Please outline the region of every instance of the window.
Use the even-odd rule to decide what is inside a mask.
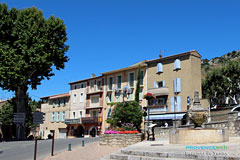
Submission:
[[[117,75],[117,88],[120,89],[121,89],[122,77],[120,74],[118,77]]]
[[[129,83],[130,87],[134,87],[134,72],[130,73],[129,74]]]
[[[129,95],[128,99],[131,100],[133,100],[133,96],[134,90],[132,88],[132,91]]]
[[[166,103],[167,97],[165,96],[157,96],[155,101],[155,105],[166,105]]]
[[[112,111],[111,107],[108,108],[107,117],[108,119],[111,118]]]
[[[96,110],[92,110],[94,111],[90,111],[90,117],[98,117],[98,111]]]
[[[144,71],[141,71],[140,74],[140,85],[143,85],[144,75]]]
[[[77,89],[77,85],[76,86],[75,84],[74,89]]]
[[[82,83],[81,82],[80,88],[84,88],[84,84]]]
[[[64,106],[65,106],[67,102],[67,98],[65,99],[64,100]]]
[[[51,122],[54,122],[54,112],[51,112]]]
[[[107,103],[113,102],[112,101],[112,93],[107,93],[107,98],[106,96],[107,100],[106,99]]]
[[[83,102],[83,93],[80,93],[80,102]]]
[[[120,102],[120,99],[121,95],[120,97],[121,93],[119,90],[119,92],[115,92],[116,102]]]
[[[109,80],[108,85],[108,89],[111,90],[112,90],[113,84],[113,77],[110,77]]]
[[[94,81],[91,81],[90,84],[90,91],[93,92],[94,90]]]
[[[139,96],[139,100],[142,100],[143,98],[143,88],[140,88]]]
[[[73,101],[73,103],[76,103],[76,94],[74,94]]]
[[[102,82],[103,81],[99,80],[97,82],[97,89],[98,91],[102,90]]]
[[[180,112],[181,110],[181,96],[177,96],[175,97],[171,97],[171,112]]]
[[[157,83],[155,80],[154,84],[154,88],[158,88],[165,87],[165,80],[161,81],[157,81]]]
[[[91,96],[90,100],[91,98],[90,103],[91,108],[92,107],[99,106],[99,98],[101,97],[97,96]]]
[[[60,106],[64,106],[64,99],[61,99],[60,102]]]
[[[57,118],[57,112],[54,112],[54,121],[57,121],[58,116]]]
[[[181,78],[175,78],[174,81],[174,92],[177,93],[181,92]]]
[[[162,63],[158,63],[157,66],[157,73],[162,73],[163,71],[163,67]]]
[[[59,101],[58,99],[58,107],[60,107],[61,103],[60,99]]]
[[[73,119],[75,119],[75,112],[73,112]]]
[[[178,59],[177,58],[174,62],[174,70],[178,70],[181,69],[180,60]]]
[[[53,100],[53,108],[55,108],[55,100]]]
[[[60,112],[57,112],[57,120],[55,121],[60,121]]]
[[[79,111],[79,118],[82,118],[82,111]]]

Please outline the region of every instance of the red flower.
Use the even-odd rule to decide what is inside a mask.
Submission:
[[[124,114],[126,111],[123,111]]]
[[[146,96],[152,97],[152,94],[150,93],[146,93]]]

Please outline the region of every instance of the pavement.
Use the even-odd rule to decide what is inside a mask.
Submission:
[[[164,156],[168,158],[162,158],[165,159],[211,159],[217,157],[219,157],[215,159],[225,159],[224,157],[230,158],[234,157],[234,159],[240,159],[240,137],[231,137],[229,142],[218,143],[206,144],[196,144],[191,146],[196,147],[194,146],[200,147],[219,146],[223,148],[217,149],[189,149],[185,148],[189,145],[179,144],[169,144],[168,138],[164,138],[156,139],[156,141],[145,141],[123,148],[119,147],[105,146],[100,146],[98,142],[87,143],[85,147],[78,147],[71,151],[65,151],[55,155],[53,157],[49,156],[43,160],[87,160],[108,159],[126,159],[126,155],[130,156],[132,160],[134,160],[134,156],[144,156],[148,155],[150,157],[155,157],[155,159],[159,159],[156,157],[162,157]],[[125,158],[123,156],[119,156],[120,154],[125,156]],[[110,154],[112,155],[110,158]],[[144,158],[139,158],[142,159]]]

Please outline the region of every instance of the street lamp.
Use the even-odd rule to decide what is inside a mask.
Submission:
[[[127,94],[128,95],[133,92],[132,91],[132,90],[129,86],[125,85],[122,90],[123,92],[123,107],[125,104],[124,98]],[[120,91],[119,90],[118,87],[115,87],[114,90],[116,93]]]

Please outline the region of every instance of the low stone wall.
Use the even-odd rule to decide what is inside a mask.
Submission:
[[[145,136],[141,133],[139,134],[104,134],[100,135],[100,145],[117,146],[126,147],[126,146],[134,144],[142,141],[144,137]]]

